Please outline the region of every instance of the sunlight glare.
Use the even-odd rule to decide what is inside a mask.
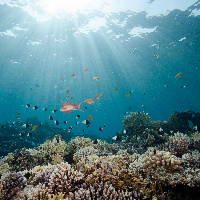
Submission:
[[[93,1],[94,0],[41,0],[40,6],[47,12],[51,14],[55,14],[59,12],[65,13],[69,13],[76,12],[80,10],[90,10],[90,7]]]

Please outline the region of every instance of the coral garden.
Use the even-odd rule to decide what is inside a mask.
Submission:
[[[120,200],[143,199],[199,199],[200,193],[200,155],[199,151],[200,143],[200,133],[197,131],[200,126],[200,114],[192,111],[176,112],[170,116],[168,121],[164,122],[158,121],[151,121],[148,115],[144,113],[131,113],[123,119],[123,129],[116,133],[118,139],[110,143],[105,141],[97,140],[93,141],[89,138],[85,137],[76,137],[67,142],[59,134],[48,140],[42,144],[37,148],[16,150],[1,158],[0,163],[0,198],[6,200],[11,199],[48,200],[46,199],[93,200],[109,200],[113,199]]]

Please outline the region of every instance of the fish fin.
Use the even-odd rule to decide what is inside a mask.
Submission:
[[[80,111],[82,111],[80,108],[80,106],[82,102],[77,105],[77,109]]]

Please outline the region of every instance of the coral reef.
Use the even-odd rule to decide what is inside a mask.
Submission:
[[[30,149],[23,148],[15,151],[0,159],[0,198],[5,200],[10,199],[31,199],[35,200],[64,199],[72,200],[97,199],[101,200],[110,199],[125,200],[138,199],[195,199],[195,196],[200,196],[200,159],[199,144],[200,138],[198,130],[198,115],[193,112],[193,124],[196,126],[189,129],[186,125],[187,132],[181,132],[177,131],[172,133],[170,126],[175,126],[176,118],[182,116],[176,113],[170,117],[170,123],[158,121],[152,122],[147,114],[143,113],[131,113],[131,115],[124,118],[124,128],[117,134],[121,139],[110,144],[105,141],[97,140],[93,142],[90,138],[81,137],[77,137],[68,142],[63,139],[61,135],[57,135],[41,144],[38,148]],[[183,115],[190,117],[191,112]]]

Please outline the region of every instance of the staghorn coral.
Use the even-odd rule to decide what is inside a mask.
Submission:
[[[190,138],[185,134],[178,132],[173,134],[175,135],[174,136],[170,136],[168,140],[168,141],[165,146],[167,147],[170,152],[174,154],[180,156],[178,155],[182,155],[189,152],[188,148],[190,143]]]

